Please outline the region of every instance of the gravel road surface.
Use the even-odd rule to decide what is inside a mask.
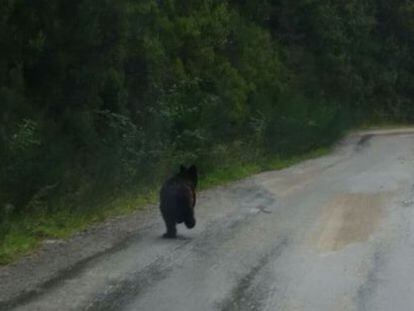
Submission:
[[[167,240],[159,238],[165,230],[156,206],[137,214],[112,220],[77,235],[67,241],[46,241],[40,250],[12,265],[0,268],[0,310],[60,310],[100,310],[177,311],[228,310],[336,311],[363,310],[381,311],[414,310],[414,131],[409,129],[359,132],[349,136],[329,155],[308,161],[281,171],[266,172],[235,183],[199,194],[196,210],[197,227],[190,231],[179,225],[179,240]]]

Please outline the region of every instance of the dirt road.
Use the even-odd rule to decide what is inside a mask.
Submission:
[[[143,311],[242,310],[325,311],[372,310],[379,311],[413,310],[414,304],[414,130],[374,132],[351,135],[330,156],[308,161],[282,171],[264,173],[228,186],[204,192],[199,196],[197,210],[198,225],[191,232],[179,226],[180,240],[164,240],[159,237],[164,229],[156,208],[142,221],[135,216],[118,220],[64,243],[52,241],[37,254],[14,265],[0,270],[0,308],[7,310],[136,310]]]

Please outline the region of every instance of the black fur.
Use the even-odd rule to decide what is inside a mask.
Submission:
[[[194,227],[196,223],[194,215],[194,207],[196,203],[196,192],[195,192],[198,180],[197,170],[195,166],[193,165],[187,169],[181,164],[179,173],[166,181],[162,187],[160,193],[160,210],[166,226],[166,232],[162,237],[169,238],[176,238],[176,224],[184,223],[189,230]]]

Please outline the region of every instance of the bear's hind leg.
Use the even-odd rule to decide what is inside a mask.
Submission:
[[[194,217],[191,218],[186,220],[185,219],[185,224],[188,229],[194,228],[196,224],[196,221]]]
[[[176,233],[177,233],[175,220],[167,219],[163,219],[165,220],[166,228],[167,232],[162,236],[165,238],[176,238]]]

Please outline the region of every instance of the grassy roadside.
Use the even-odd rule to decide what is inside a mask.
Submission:
[[[124,215],[144,208],[152,203],[156,203],[158,196],[158,189],[150,189],[143,193],[127,193],[120,197],[115,198],[103,203],[99,209],[95,209],[87,213],[76,213],[68,211],[62,211],[51,214],[44,214],[32,215],[23,219],[12,220],[10,230],[0,246],[0,265],[4,265],[12,262],[18,258],[36,249],[42,240],[49,238],[67,238],[76,232],[83,230],[89,226],[103,221],[111,217]],[[212,171],[207,175],[202,177],[200,181],[200,190],[204,190],[212,187],[221,185],[244,178],[263,171],[282,169],[308,159],[315,158],[327,154],[330,148],[320,148],[303,155],[286,158],[274,157],[263,159],[254,163],[236,163],[230,166]]]
[[[375,119],[368,121],[364,122],[358,126],[349,131],[350,132],[356,132],[366,130],[375,130],[380,129],[384,130],[389,129],[397,129],[402,128],[413,127],[413,124],[409,122],[405,122],[391,121],[387,119]]]

